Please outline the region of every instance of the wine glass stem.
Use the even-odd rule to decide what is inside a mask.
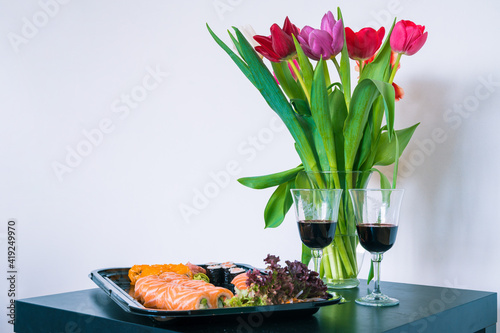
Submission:
[[[372,258],[374,273],[375,281],[373,293],[376,294],[381,294],[380,289],[380,264],[382,260],[383,256],[382,253],[372,253]]]
[[[313,249],[312,251],[314,266],[314,270],[319,273],[320,273],[320,265],[321,261],[322,251],[321,249]]]

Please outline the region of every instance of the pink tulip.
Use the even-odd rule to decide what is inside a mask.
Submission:
[[[311,59],[318,60],[321,58],[328,59],[334,58],[342,49],[344,40],[342,20],[336,21],[333,16],[333,15],[330,11],[324,15],[321,22],[321,29],[315,29],[309,26],[304,27],[297,38],[306,55]]]
[[[390,44],[393,51],[401,54],[412,55],[419,51],[426,42],[428,33],[424,31],[426,26],[417,25],[411,21],[405,20],[401,20],[395,25],[390,38]]]

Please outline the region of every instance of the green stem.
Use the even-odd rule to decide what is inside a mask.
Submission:
[[[333,262],[333,260],[331,258],[333,254],[331,245],[330,245],[326,247],[323,252],[323,260],[324,274],[327,279],[332,278],[332,274],[331,270],[332,270],[331,266],[331,262]]]
[[[337,60],[335,59],[337,58],[332,58],[332,62],[333,62],[336,68],[339,75],[340,78],[340,65],[339,65]]]
[[[399,143],[397,135],[396,136],[394,132],[394,137],[396,145],[396,156],[394,166],[393,177],[393,181],[392,188],[394,189],[396,188],[396,184],[398,172],[399,162]]]
[[[351,277],[354,273],[351,260],[346,248],[347,248],[347,244],[341,241],[342,242],[335,243],[339,245],[337,245],[338,252],[342,262],[345,264],[343,266],[346,270],[346,274]],[[344,239],[346,238],[345,236]]]
[[[343,77],[340,66],[336,58],[332,58],[332,62],[333,62],[338,72],[339,76],[340,79],[342,83],[344,96],[347,108],[348,111],[350,109],[349,108],[351,97],[350,76],[350,72],[347,72],[344,78]]]
[[[301,74],[293,61],[293,60],[289,59],[291,60],[287,60],[288,64],[291,66],[298,80],[302,87],[307,99],[307,102],[310,103],[310,93],[306,86]]]
[[[336,279],[340,279],[344,277],[343,271],[342,268],[342,261],[340,257],[339,252],[337,249],[335,252],[335,277]]]
[[[402,53],[398,53],[395,64],[394,65],[392,69],[391,75],[389,79],[388,83],[392,84],[396,73],[398,69],[401,56],[402,56]]]

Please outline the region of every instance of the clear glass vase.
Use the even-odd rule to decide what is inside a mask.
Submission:
[[[306,173],[309,184],[312,188],[330,188],[343,189],[338,218],[337,228],[333,243],[323,250],[322,268],[323,278],[330,289],[343,289],[354,288],[359,285],[358,275],[364,254],[359,245],[359,240],[357,236],[353,209],[348,190],[357,188],[360,189],[366,188],[371,175],[371,171],[353,171],[349,172],[341,171],[331,171],[313,172],[311,171]]]

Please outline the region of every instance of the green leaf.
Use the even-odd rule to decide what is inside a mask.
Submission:
[[[384,81],[388,81],[391,73],[392,69],[390,62],[391,52],[390,41],[390,37],[393,29],[397,19],[394,19],[392,27],[386,35],[386,38],[379,51],[373,61],[365,65],[361,74],[360,80],[367,78]]]
[[[392,70],[391,61],[391,52],[392,52],[389,41],[391,33],[395,23],[395,21],[386,37],[386,39],[373,61],[365,65],[361,74],[360,79],[361,80],[368,78],[375,80],[388,82]],[[386,112],[386,121],[390,122],[391,128],[393,125],[393,121],[394,115],[388,114],[383,100],[380,96],[374,103],[372,109],[373,117],[372,145],[371,150],[376,149],[373,145],[377,143],[380,133],[379,129],[382,123],[384,112]],[[389,138],[392,140],[392,132]]]
[[[308,57],[305,54],[301,46],[294,35],[292,35],[296,49],[298,58],[298,62],[301,70],[306,88],[310,90],[312,85],[313,77],[314,74],[312,65],[311,64]]]
[[[323,67],[326,65],[324,60],[320,60],[315,70],[313,82],[311,90],[311,113],[323,143],[329,163],[330,170],[337,170],[337,165],[332,123],[329,102],[329,98],[326,85]]]
[[[372,138],[372,130],[371,123],[370,119],[369,119],[365,127],[363,137],[360,144],[360,148],[358,150],[358,156],[356,157],[355,168],[356,170],[360,170],[361,167],[366,160],[369,156],[371,152]]]
[[[304,134],[297,118],[297,115],[281,90],[278,86],[274,78],[250,44],[238,29],[234,28],[239,41],[243,58],[248,65],[248,67],[255,81],[255,85],[271,108],[278,114],[285,124],[297,144],[297,149],[302,160],[307,162],[309,168],[313,169],[318,168],[311,145]]]
[[[391,164],[395,162],[396,156],[395,157],[396,150],[396,144],[395,140],[389,141],[387,132],[383,132],[380,137],[376,152],[374,161],[374,165],[386,166]],[[400,130],[395,131],[399,144],[399,158],[410,140],[419,123],[418,123],[410,127]]]
[[[280,185],[278,187],[271,196],[265,208],[264,214],[265,224],[265,228],[275,228],[282,224],[286,214],[290,208],[293,202],[292,196],[290,191],[294,186],[294,179]]]
[[[321,136],[317,126],[315,125],[313,120],[311,116],[309,118],[313,124],[311,125],[312,129],[313,139],[315,150],[317,154],[318,159],[320,163],[320,169],[323,170],[329,170],[331,169],[328,156],[328,153],[324,146],[324,142],[322,137]]]
[[[227,31],[230,38],[233,44],[236,48],[237,50],[240,55],[242,54],[240,43],[238,41],[229,30]]]
[[[302,243],[302,247],[301,262],[307,266],[308,264],[309,266],[310,261],[312,258],[312,250]]]
[[[386,124],[388,132],[388,137],[390,141],[394,132],[395,105],[395,92],[392,84],[385,82],[377,80],[371,80],[375,85],[377,87],[378,91],[383,98],[384,106],[385,110]]]
[[[393,174],[393,184],[392,188],[395,189],[396,187],[397,178],[398,172],[399,162],[400,150],[399,141],[397,136],[395,136],[395,140],[394,140],[396,145],[395,152],[395,158]]]
[[[211,29],[207,23],[207,28],[209,32],[214,39],[217,43],[231,58],[236,64],[243,73],[250,81],[255,87],[255,82],[249,69],[247,64],[240,58],[223,42],[218,37]],[[238,50],[240,48],[239,44],[234,38],[230,32],[228,32],[231,38],[235,43],[236,44]]]
[[[316,169],[325,170],[329,168],[328,160],[326,155],[325,150],[322,139],[319,134],[318,130],[312,117],[308,115],[296,115],[302,128],[302,130],[307,139],[310,143],[313,148],[312,153],[312,157],[316,161],[318,161],[319,165],[316,165]],[[308,171],[314,170],[313,168],[307,167],[307,163],[304,168]]]
[[[262,176],[250,177],[246,177],[238,179],[238,182],[245,186],[255,189],[262,189],[277,186],[295,178],[297,174],[305,168],[301,164],[298,167],[288,170],[277,173]]]
[[[379,96],[374,102],[372,107],[372,111],[373,127],[374,131],[372,133],[372,144],[375,144],[377,142],[382,130],[381,128],[385,110],[384,109],[384,105],[382,96]],[[376,146],[372,146],[372,150],[375,150]]]
[[[301,152],[299,147],[297,143],[295,141],[294,146],[294,147],[303,165],[305,170],[310,170],[306,160],[303,156],[302,152]]]
[[[384,101],[384,105],[386,109],[387,124],[389,135],[389,141],[391,138],[391,131],[393,131],[394,115],[394,90],[391,84],[385,82],[369,79],[365,79],[359,82],[353,94],[350,106],[349,113],[345,122],[344,130],[345,146],[345,158],[346,170],[352,170],[357,152],[364,133],[365,127],[368,120],[372,105],[378,96],[382,96]]]
[[[331,84],[327,87],[327,90],[329,90],[335,86],[336,87],[339,89],[342,89],[342,87],[341,83],[337,82],[335,82]]]
[[[301,86],[296,82],[291,73],[287,63],[285,62],[272,62],[272,67],[277,78],[286,95],[291,99],[297,98],[298,99],[305,99],[305,95],[303,91]]]
[[[351,93],[350,70],[351,72],[349,56],[348,54],[346,38],[344,32],[344,44],[341,53],[340,69],[340,73],[339,73],[343,87],[343,90],[346,104],[349,111],[350,109],[349,107],[351,99]],[[345,22],[342,16],[340,8],[338,8],[338,20],[342,20],[342,25],[343,25],[342,29],[345,29]]]
[[[295,188],[300,189],[307,189],[312,188],[312,185],[305,171],[300,171],[297,175],[295,179]]]
[[[347,107],[345,101],[344,94],[339,89],[335,89],[329,96],[330,103],[330,113],[332,121],[333,133],[334,137],[335,149],[337,156],[337,170],[344,170],[345,166],[344,159],[344,141],[343,130],[345,121],[348,114]]]
[[[375,168],[371,168],[373,169],[369,169],[373,172],[378,172],[378,173],[380,177],[380,188],[383,189],[391,189],[391,184],[387,177],[379,170]]]
[[[309,107],[309,105],[306,100],[300,99],[291,99],[290,101],[295,111],[296,112],[301,115],[310,116],[311,116],[311,111]]]
[[[373,260],[371,260],[369,273],[368,276],[367,281],[367,285],[369,284],[374,277],[374,273]]]

